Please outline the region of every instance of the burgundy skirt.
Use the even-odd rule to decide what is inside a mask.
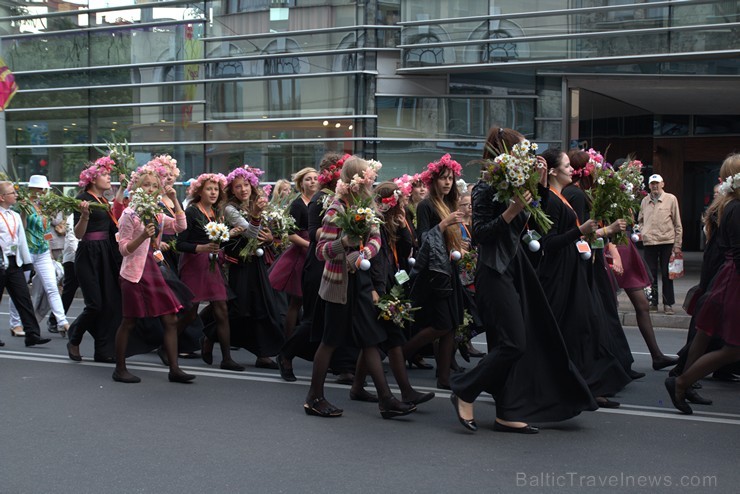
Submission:
[[[121,277],[119,280],[122,298],[122,317],[127,318],[153,318],[168,314],[176,314],[182,306],[169,287],[162,275],[159,267],[150,251],[147,256],[142,276],[138,283],[134,283]]]
[[[651,280],[642,258],[631,239],[628,239],[628,245],[616,245],[620,255],[624,271],[624,274],[616,276],[617,282],[620,288],[627,290],[642,289],[651,286]]]
[[[301,284],[303,268],[308,250],[293,244],[279,257],[272,267],[269,274],[270,285],[277,291],[286,292],[289,296],[302,297],[302,289]],[[307,231],[297,232],[302,238],[307,239]]]
[[[222,272],[223,256],[221,251],[214,268],[212,270],[209,254],[205,253],[181,253],[179,273],[181,281],[187,285],[194,294],[193,302],[212,301],[225,301],[228,299],[224,277]]]
[[[727,345],[740,346],[740,305],[740,275],[736,271],[733,259],[728,259],[713,280],[711,286],[705,296],[705,300],[696,317],[696,328],[710,335],[720,337]]]

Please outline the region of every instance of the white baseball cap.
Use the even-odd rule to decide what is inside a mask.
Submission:
[[[32,175],[29,180],[28,185],[29,189],[30,188],[50,189],[50,185],[48,180],[46,176],[42,175]]]
[[[663,179],[661,175],[657,174],[654,174],[649,177],[648,183],[659,182],[663,182]]]

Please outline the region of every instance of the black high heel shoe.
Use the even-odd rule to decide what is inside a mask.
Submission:
[[[213,365],[213,344],[205,335],[201,340],[201,357],[204,362],[209,365]]]
[[[455,410],[458,419],[461,424],[467,429],[473,432],[477,431],[478,427],[474,419],[465,419],[460,415],[458,403],[458,398],[455,394],[451,394],[450,399]]]
[[[665,386],[668,392],[674,407],[680,411],[685,414],[691,414],[694,412],[684,399],[679,400],[676,393],[676,377],[670,377],[665,379]]]
[[[425,362],[422,357],[415,357],[417,358],[407,360],[408,368],[411,369],[415,366],[420,369],[429,370],[434,368],[434,366]]]
[[[657,371],[670,366],[678,364],[678,358],[667,357],[666,355],[652,361],[652,368]]]

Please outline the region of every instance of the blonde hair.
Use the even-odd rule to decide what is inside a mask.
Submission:
[[[735,189],[726,194],[719,194],[713,201],[708,208],[704,217],[704,221],[708,240],[712,236],[715,230],[719,227],[725,206],[733,200],[740,200],[740,189]],[[728,178],[740,173],[740,153],[735,153],[728,156],[724,161],[720,169],[720,173],[719,178],[721,182]]]
[[[302,194],[304,193],[302,185],[303,179],[310,173],[314,173],[318,174],[318,172],[315,168],[311,167],[306,167],[296,172],[292,177],[294,184],[295,188],[298,192]]]
[[[460,193],[455,183],[454,173],[451,168],[443,167],[436,173],[432,173],[432,179],[428,187],[429,191],[427,198],[431,203],[440,220],[442,220],[458,209],[458,204]],[[455,225],[445,229],[443,233],[447,249],[451,251],[462,249],[462,234],[459,226]],[[442,195],[438,185],[437,181],[448,169],[452,176],[453,183],[449,193]]]

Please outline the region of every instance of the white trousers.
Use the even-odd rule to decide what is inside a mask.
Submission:
[[[59,327],[62,327],[68,324],[59,292],[57,283],[56,270],[50,252],[48,251],[41,254],[31,254],[32,262],[35,271],[37,275],[36,280],[41,282],[52,312],[55,316]],[[11,300],[9,304],[10,324],[11,328],[19,326],[23,326],[16,308]],[[34,298],[34,307],[38,307],[37,301]],[[47,314],[41,314],[41,319]],[[39,319],[39,313],[36,318]]]

